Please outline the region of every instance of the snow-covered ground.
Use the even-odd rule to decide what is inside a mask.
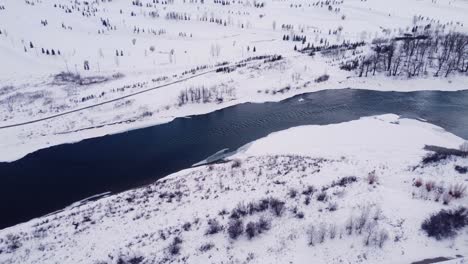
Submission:
[[[439,240],[428,236],[421,226],[424,220],[443,209],[454,209],[468,204],[468,197],[452,198],[444,206],[444,198],[455,184],[466,184],[466,175],[453,170],[455,165],[468,167],[468,159],[454,156],[432,163],[422,164],[422,160],[429,152],[423,149],[426,144],[458,149],[464,140],[434,125],[389,114],[326,126],[302,126],[274,133],[245,146],[227,162],[183,170],[147,186],[69,208],[59,213],[29,221],[0,231],[0,263],[7,263],[408,263],[430,258],[468,256],[468,227],[461,229],[452,237]],[[464,263],[461,257],[450,263]],[[433,183],[432,189],[426,187],[427,183]]]
[[[294,51],[294,47],[301,48],[308,44],[320,46],[322,42],[339,45],[344,41],[362,41],[370,43],[374,38],[399,36],[415,25],[423,26],[429,23],[447,31],[466,32],[468,5],[466,1],[442,0],[393,0],[351,0],[314,2],[297,0],[279,1],[200,1],[196,0],[142,1],[74,1],[5,0],[0,3],[0,133],[0,161],[14,161],[33,151],[50,146],[167,122],[177,117],[205,113],[244,102],[277,101],[301,93],[325,89],[350,88],[403,91],[426,90],[455,90],[466,89],[467,75],[453,75],[446,78],[393,78],[380,75],[358,79],[355,73],[339,70],[339,62],[351,56],[346,54],[339,58],[317,55],[313,57]],[[211,98],[207,103],[179,104],[179,95],[186,89],[203,87],[220,93],[221,89],[232,91],[220,100]],[[31,124],[9,128],[2,127],[40,119],[102,103],[106,104]],[[223,63],[234,65],[249,58],[255,58],[230,73],[214,71]],[[59,80],[56,75],[62,71],[81,75],[81,79],[70,81]],[[267,62],[254,56],[282,55],[282,60]],[[287,36],[305,36],[307,41],[282,41]],[[320,75],[329,74],[330,80],[320,83],[314,82]],[[118,100],[113,100],[159,86],[163,87]],[[184,20],[165,19],[175,14],[183,14]],[[369,52],[366,46],[357,50],[358,54]],[[86,60],[90,70],[83,70]]]

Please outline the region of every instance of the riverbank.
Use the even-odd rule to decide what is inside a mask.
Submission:
[[[60,87],[62,91],[72,90],[78,93],[72,96],[56,96],[39,99],[29,104],[20,104],[15,112],[2,111],[8,121],[1,122],[1,127],[38,119],[46,118],[71,110],[69,114],[31,124],[27,124],[16,127],[0,129],[1,143],[0,161],[7,162],[15,161],[34,151],[57,145],[76,142],[86,139],[167,123],[177,118],[204,114],[235,105],[247,103],[277,102],[300,94],[334,89],[353,88],[383,91],[407,92],[425,90],[457,91],[466,89],[467,76],[456,76],[449,78],[393,78],[382,76],[363,78],[352,77],[354,74],[331,67],[323,58],[314,58],[290,53],[281,60],[267,63],[253,61],[245,68],[241,68],[229,73],[219,73],[215,71],[193,78],[179,77],[157,82],[161,89],[153,90],[107,104],[75,112],[73,109],[101,103],[118,95],[126,96],[129,92],[123,90],[112,96],[105,93],[130,83],[138,83],[142,85],[131,88],[131,93],[142,91],[150,87],[148,81],[151,75],[140,75],[87,86],[79,91],[71,85]],[[204,103],[196,102],[181,105],[179,101],[180,91],[197,88],[229,90],[233,92],[221,101]],[[21,94],[47,93],[58,88],[50,86],[48,79],[42,81],[46,84],[36,85],[23,84]],[[83,95],[104,94],[84,103],[80,102]],[[314,81],[326,72],[330,77],[327,81],[318,83]],[[45,100],[53,103],[47,107],[39,105]],[[57,110],[65,104],[67,105],[65,109]],[[25,98],[20,100],[30,100]]]

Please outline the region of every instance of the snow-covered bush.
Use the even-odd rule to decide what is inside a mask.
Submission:
[[[327,196],[326,192],[322,192],[318,194],[317,197],[317,201],[322,201],[322,202],[327,200]]]
[[[423,180],[420,178],[419,178],[415,180],[413,185],[418,188],[422,186],[423,184]]]
[[[324,74],[315,79],[315,82],[318,83],[324,82],[328,80],[330,77],[328,74]]]
[[[429,237],[434,237],[438,240],[455,236],[458,230],[468,225],[468,212],[466,208],[463,207],[455,210],[442,210],[438,213],[434,214],[424,221],[421,227],[426,232]]]
[[[208,227],[205,233],[207,235],[212,235],[217,233],[223,230],[223,226],[217,221],[219,220],[214,219],[210,219],[208,222]]]
[[[242,220],[240,219],[233,219],[228,223],[228,227],[227,230],[228,234],[231,239],[237,239],[244,231],[244,225]]]
[[[464,167],[457,165],[456,165],[454,169],[459,173],[461,174],[465,174],[468,173],[468,167]]]
[[[455,184],[451,185],[449,189],[449,193],[453,198],[458,199],[464,197],[466,193],[467,187],[466,185],[459,183],[457,184]]]
[[[214,244],[212,243],[205,243],[207,244],[202,244],[204,245],[200,246],[199,250],[202,252],[204,252],[208,251],[214,247]]]
[[[168,248],[168,251],[170,255],[176,255],[180,253],[181,246],[179,245],[182,243],[182,239],[181,238],[177,236],[178,237],[174,237],[173,241],[171,243]]]
[[[280,200],[275,198],[271,198],[270,200],[270,204],[272,212],[277,216],[281,216],[285,205],[285,202],[281,201]]]
[[[369,173],[367,177],[367,180],[370,185],[376,184],[378,181],[378,177],[375,171],[373,171]]]
[[[251,239],[256,236],[258,232],[257,231],[257,225],[253,222],[249,222],[246,226],[246,227],[245,231],[248,238],[249,239]]]

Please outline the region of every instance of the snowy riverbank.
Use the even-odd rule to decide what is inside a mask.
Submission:
[[[309,263],[339,263],[346,262],[377,263],[409,263],[427,258],[468,256],[467,228],[462,228],[452,237],[439,240],[428,236],[421,226],[424,220],[443,209],[454,209],[467,204],[468,197],[452,198],[444,206],[445,197],[455,184],[465,184],[466,175],[456,171],[455,166],[468,167],[468,159],[454,156],[431,163],[423,163],[422,159],[431,152],[423,149],[426,144],[457,149],[464,140],[430,124],[389,114],[334,125],[297,127],[271,134],[248,145],[228,162],[189,169],[176,173],[145,187],[104,198],[50,216],[37,219],[0,231],[0,263],[51,263],[55,262],[86,263],[116,263],[120,260],[138,263],[218,263],[225,260],[231,263]],[[432,188],[426,188],[427,183],[433,184]]]

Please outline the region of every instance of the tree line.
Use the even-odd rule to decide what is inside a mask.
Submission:
[[[376,39],[373,41],[370,54],[366,56],[362,56],[357,60],[359,77],[366,76],[380,72],[385,72],[389,76],[404,76],[411,77],[431,74],[436,77],[442,76],[446,77],[455,72],[464,73],[468,73],[468,35],[462,33],[450,32],[451,33],[441,34],[437,33],[421,35],[405,34],[404,36],[391,39]]]

